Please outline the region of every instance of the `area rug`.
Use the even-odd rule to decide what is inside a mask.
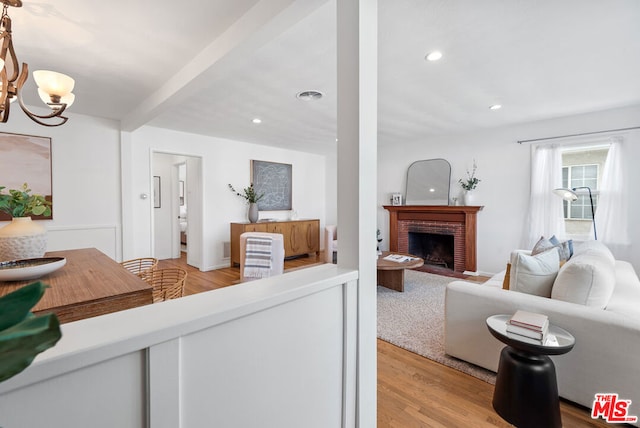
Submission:
[[[446,284],[457,279],[448,277],[410,270],[406,270],[404,292],[398,292],[381,286],[377,286],[377,334],[378,338],[442,364],[473,376],[489,383],[495,384],[495,373],[447,355],[444,351],[444,304]]]

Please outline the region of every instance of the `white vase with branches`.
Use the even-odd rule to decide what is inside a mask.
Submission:
[[[463,204],[467,206],[476,204],[474,191],[481,180],[476,177],[476,173],[477,167],[476,161],[474,159],[473,166],[471,173],[467,168],[467,178],[464,180],[459,178],[459,183],[463,190]]]

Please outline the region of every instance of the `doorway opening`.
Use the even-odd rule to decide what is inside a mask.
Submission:
[[[202,209],[203,205],[201,188],[202,184],[201,158],[193,156],[169,153],[163,153],[155,152],[153,156],[152,168],[153,176],[159,195],[154,195],[154,206],[152,218],[152,229],[154,256],[159,259],[173,259],[185,257],[188,264],[197,268],[202,268]]]

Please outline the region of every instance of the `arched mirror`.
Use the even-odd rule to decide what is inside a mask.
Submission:
[[[449,205],[449,197],[451,170],[449,162],[443,159],[432,159],[417,161],[410,165],[407,172],[407,176],[405,200],[407,205]]]

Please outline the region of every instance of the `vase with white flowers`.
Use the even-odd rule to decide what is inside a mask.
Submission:
[[[5,186],[0,186],[0,211],[12,216],[12,222],[0,229],[0,261],[14,260],[43,257],[46,251],[47,241],[46,228],[40,224],[32,221],[31,215],[38,215],[51,216],[51,202],[46,200],[43,195],[32,194],[27,182],[19,189],[11,189],[4,193]]]
[[[243,189],[243,193],[236,191],[234,187],[230,184],[228,184],[229,189],[233,192],[238,196],[244,198],[249,205],[248,216],[249,221],[253,223],[257,222],[259,217],[259,212],[257,203],[264,195],[264,193],[258,195],[252,183],[250,186]]]
[[[463,194],[463,201],[464,205],[473,205],[475,201],[475,195],[474,191],[478,185],[481,180],[476,177],[476,173],[477,167],[476,161],[474,160],[472,169],[471,173],[467,168],[467,178],[463,180],[464,179],[459,179],[459,183],[464,191]]]

